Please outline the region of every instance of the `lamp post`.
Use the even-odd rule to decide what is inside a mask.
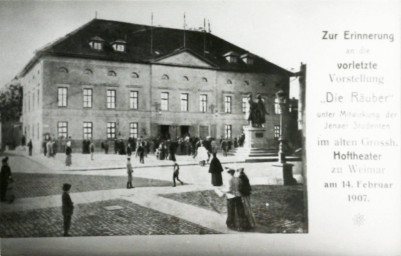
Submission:
[[[285,92],[282,90],[281,90],[277,92],[276,95],[278,101],[280,117],[280,127],[279,146],[279,162],[281,163],[285,163],[286,161],[285,154],[283,148],[283,143],[285,140],[285,134],[283,131],[283,117],[286,112],[287,102],[286,92]]]

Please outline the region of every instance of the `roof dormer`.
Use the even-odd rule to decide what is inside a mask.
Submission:
[[[240,59],[241,57],[242,61],[248,65],[253,65],[254,61],[254,55],[250,54],[251,53],[248,53],[241,55]]]
[[[97,50],[101,50],[99,51],[103,50],[104,40],[101,38],[97,36],[91,38],[89,44],[91,48]]]
[[[114,51],[121,52],[125,52],[126,50],[126,41],[119,39],[111,43],[112,48],[113,46]]]
[[[229,63],[238,63],[238,60],[239,54],[235,52],[231,51],[223,55]]]

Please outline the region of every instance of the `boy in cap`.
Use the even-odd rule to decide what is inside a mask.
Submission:
[[[130,158],[127,158],[127,170],[128,178],[127,185],[127,189],[133,188],[132,183],[132,178],[133,170],[130,160]]]
[[[71,185],[67,183],[66,182],[63,186],[62,203],[62,211],[64,222],[64,236],[70,236],[68,233],[68,232],[70,228],[72,215],[73,213],[74,206],[69,194],[69,191],[71,187]]]
[[[8,157],[6,157],[2,159],[2,164],[0,178],[0,194],[1,200],[2,202],[6,201],[6,195],[9,181],[11,178],[11,170],[9,166],[8,165]]]

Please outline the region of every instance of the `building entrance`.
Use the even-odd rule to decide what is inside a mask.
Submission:
[[[168,125],[160,125],[160,134],[162,139],[170,139],[170,126]]]
[[[189,128],[191,127],[187,126],[180,126],[180,133],[181,137],[184,137],[188,135],[189,133]]]

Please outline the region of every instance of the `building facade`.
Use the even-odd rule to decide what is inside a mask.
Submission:
[[[35,57],[28,63],[20,75],[21,82],[23,86],[23,132],[27,139],[32,139],[34,146],[34,152],[38,153],[47,135],[53,138],[71,138],[77,145],[84,139],[92,139],[98,142],[102,140],[133,137],[165,137],[174,138],[186,135],[203,137],[228,138],[238,137],[247,123],[245,116],[247,96],[251,93],[255,96],[260,94],[264,100],[267,112],[265,127],[270,145],[274,144],[281,119],[276,110],[275,92],[282,90],[289,92],[289,80],[294,74],[204,31],[189,31],[140,25],[95,19],[78,29],[37,52]]]

